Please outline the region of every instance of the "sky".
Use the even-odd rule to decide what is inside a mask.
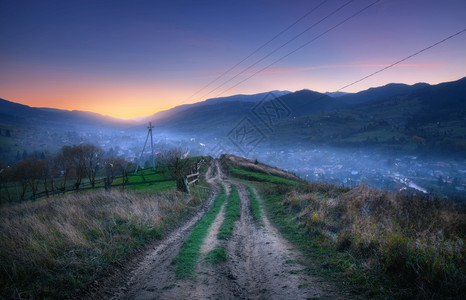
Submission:
[[[462,0],[345,0],[302,0],[168,1],[68,0],[52,1],[0,0],[0,98],[30,106],[89,111],[121,118],[141,117],[182,104],[197,102],[209,98],[239,94],[251,94],[275,90],[295,90],[308,89],[321,92],[337,90],[466,28],[466,1]],[[342,90],[346,92],[355,92],[394,82],[410,84],[425,82],[432,84],[456,80],[466,76],[466,31],[441,44],[387,70]],[[356,15],[361,10],[375,2],[376,3]]]

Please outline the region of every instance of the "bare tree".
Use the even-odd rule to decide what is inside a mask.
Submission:
[[[48,195],[47,182],[47,177],[49,173],[49,162],[46,160],[33,159],[29,159],[27,167],[29,168],[29,177],[28,177],[30,188],[31,186],[32,196],[35,200],[39,186],[42,181],[44,183],[44,187]]]
[[[105,154],[104,150],[94,145],[88,144],[78,146],[82,152],[82,156],[84,168],[85,173],[86,173],[90,183],[93,189],[95,186],[95,178],[98,171],[102,166],[104,154]]]
[[[75,189],[78,190],[80,186],[86,170],[85,160],[85,156],[84,152],[83,145],[79,145],[77,146],[72,148],[71,151],[71,155],[72,163],[76,173]]]
[[[186,191],[184,180],[185,176],[189,173],[190,168],[190,164],[188,158],[188,152],[184,151],[180,148],[174,148],[169,150],[162,153],[159,160],[161,164],[166,170],[170,175],[170,176],[176,180],[176,185],[179,190]]]
[[[13,168],[13,180],[19,182],[21,187],[21,190],[20,199],[23,200],[29,184],[30,174],[30,160],[32,159],[25,159],[16,163]]]
[[[130,161],[123,159],[121,159],[117,165],[120,169],[123,179],[123,185],[129,181],[128,174],[129,173],[133,171],[131,170],[135,168],[134,164]]]
[[[54,162],[54,167],[60,171],[63,175],[63,183],[61,189],[64,194],[66,191],[66,185],[67,181],[69,178],[74,172],[74,163],[73,154],[74,152],[72,147],[70,146],[64,146],[58,153],[55,157]]]
[[[0,162],[0,195],[4,195],[5,193],[8,202],[11,201],[11,197],[9,191],[8,184],[11,179],[12,174],[11,169],[11,168],[2,162]],[[2,200],[0,197],[0,201]]]
[[[114,179],[120,175],[122,176],[122,184],[123,190],[125,185],[128,181],[128,170],[133,164],[129,161],[128,161],[123,158],[119,157],[107,157],[103,162],[105,172],[106,180],[106,184],[110,187]]]
[[[104,150],[94,145],[86,144],[84,145],[79,145],[74,147],[68,146],[63,147],[61,151],[56,156],[54,161],[55,167],[59,169],[63,172],[64,178],[62,187],[62,191],[66,192],[66,183],[70,176],[75,173],[76,180],[74,184],[76,190],[78,190],[85,175],[88,177],[89,181],[93,188],[95,187],[96,176],[100,168],[103,168],[103,162]]]
[[[38,163],[39,163],[38,170],[39,179],[42,180],[45,192],[48,198],[49,195],[48,184],[47,180],[51,174],[51,170],[50,163],[49,161],[44,159],[45,160],[39,160]]]
[[[127,170],[131,163],[123,158],[119,157],[108,157],[110,158],[106,158],[103,162],[105,170],[106,176],[110,177],[111,180],[115,179],[117,175],[122,175],[123,179],[123,181],[127,180]]]

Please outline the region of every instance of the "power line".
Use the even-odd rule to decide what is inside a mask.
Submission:
[[[199,93],[223,77],[239,65],[248,59],[262,49],[291,28],[305,18],[316,10],[324,4],[330,0],[324,0],[319,4],[306,13],[301,17],[284,29],[277,34],[272,38],[260,46],[255,50],[248,55],[237,63],[221,74],[213,80],[186,99],[185,102],[189,100],[197,94]]]
[[[237,77],[250,69],[282,48],[298,38],[308,31],[316,26],[348,5],[352,2],[354,2],[354,0],[350,0],[345,3],[317,22],[308,27],[303,31],[297,35],[293,37],[277,48],[249,66],[238,73],[212,90],[209,92],[203,95],[200,100],[201,100],[211,93],[217,90]],[[381,1],[379,0],[376,2]]]
[[[394,63],[368,75],[345,86],[337,90],[336,92],[338,92],[349,87],[362,81],[373,76],[390,68],[409,59],[422,53],[458,35],[466,31],[466,28],[465,28],[433,44],[402,59]]]
[[[440,44],[441,44],[454,37],[457,36],[466,31],[466,28],[465,28],[447,37],[416,52],[387,66],[382,68],[377,71],[372,73],[357,80],[336,90],[335,92],[338,92],[364,80],[384,71],[400,63],[405,61],[426,51]],[[324,95],[314,100],[319,100],[324,98],[327,96],[325,95]],[[306,106],[308,104],[306,104],[299,107],[297,108],[299,109]]]
[[[319,35],[311,40],[303,44],[294,50],[279,58],[263,68],[257,71],[248,77],[240,81],[236,84],[229,88],[223,91],[217,95],[215,96],[217,97],[221,95],[243,83],[258,74],[269,68],[273,65],[284,59],[294,53],[305,47],[324,35],[340,26],[351,19],[355,17],[372,6],[381,1],[382,0],[377,0],[372,3],[358,11],[349,17],[338,23]]]

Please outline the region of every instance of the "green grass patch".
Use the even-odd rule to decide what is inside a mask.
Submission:
[[[214,264],[218,264],[226,261],[227,259],[227,255],[226,251],[224,247],[216,247],[207,254],[205,260],[207,263]]]
[[[298,186],[300,183],[296,181],[274,175],[257,172],[240,168],[239,168],[234,167],[230,169],[230,171],[233,176],[253,181],[268,182],[278,184],[282,184],[292,186]]]
[[[219,229],[218,239],[224,240],[228,240],[232,235],[234,228],[235,222],[240,216],[240,198],[237,189],[233,186],[227,203],[225,209],[225,218],[222,224]]]
[[[176,182],[175,180],[171,180],[169,181],[158,182],[152,183],[145,183],[134,185],[129,185],[125,187],[129,190],[130,190],[138,192],[159,192],[171,190],[176,189]]]
[[[260,205],[255,193],[253,189],[249,186],[247,186],[248,191],[250,196],[251,204],[251,208],[253,217],[255,220],[257,222],[262,225],[262,219]]]
[[[175,273],[177,278],[187,278],[193,276],[197,262],[200,256],[200,249],[204,240],[206,237],[211,226],[219,212],[225,200],[225,193],[223,190],[214,202],[213,206],[194,228],[190,235],[183,245],[178,255],[174,258],[173,262],[175,265]]]
[[[135,174],[131,173],[127,176],[128,181],[124,183],[121,176],[115,178],[112,183],[113,189],[121,188],[125,184],[125,189],[133,191],[154,192],[161,192],[176,189],[176,181],[172,179],[166,171],[159,169],[144,169]],[[0,204],[11,202],[20,198],[22,190],[20,183],[10,182],[0,191]],[[91,189],[91,186],[87,177],[83,177],[80,187],[80,191],[91,191],[103,189],[105,185],[103,181],[105,177],[99,175],[96,179],[95,189]],[[75,192],[75,186],[76,178],[70,177],[66,182],[66,190],[69,192]],[[41,180],[37,180],[38,184],[37,194],[42,197],[46,196],[45,191],[45,186]],[[55,189],[59,189],[63,188],[64,178],[55,178],[53,181],[53,186]],[[52,181],[48,179],[47,186],[47,190],[49,191],[49,195],[59,195],[63,193],[61,190],[56,190],[52,193]],[[32,198],[33,194],[29,185],[28,185],[23,199],[28,200]]]

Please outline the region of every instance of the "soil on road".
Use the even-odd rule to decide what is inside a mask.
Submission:
[[[214,190],[204,209],[145,254],[144,258],[140,262],[117,287],[112,287],[111,295],[105,294],[113,299],[289,299],[330,298],[344,298],[332,284],[321,278],[308,275],[305,271],[305,266],[300,263],[306,260],[289,242],[285,240],[271,224],[263,212],[261,225],[253,219],[250,204],[250,196],[247,188],[241,183],[225,177],[218,161],[214,159],[205,177]],[[201,248],[201,257],[198,262],[194,278],[177,279],[175,275],[175,267],[171,262],[177,254],[194,226],[221,191],[222,186],[229,194],[233,185],[238,190],[241,202],[241,215],[235,226],[233,236],[227,241],[217,239],[217,234],[224,217],[224,206],[217,216]],[[204,260],[207,253],[218,246],[223,246],[227,253],[227,261],[216,264],[210,264]]]

